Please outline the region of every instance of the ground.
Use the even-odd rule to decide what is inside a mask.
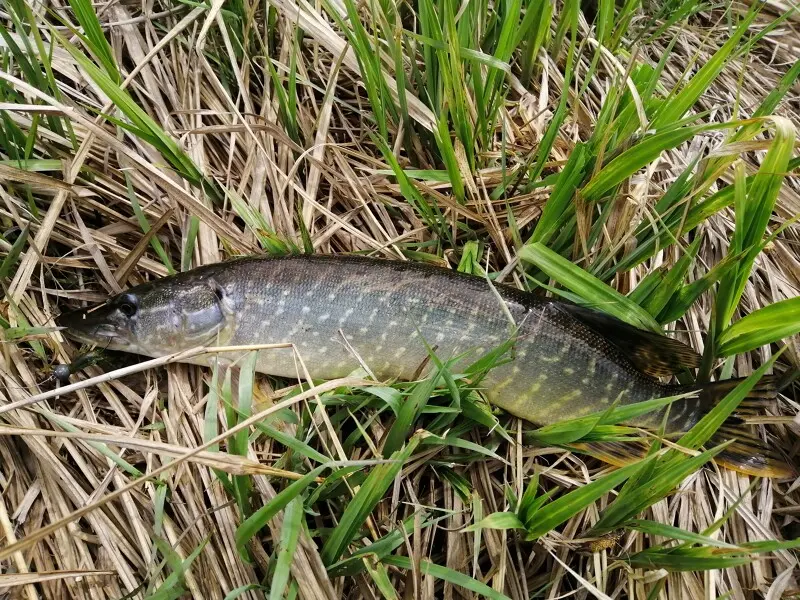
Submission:
[[[479,274],[542,294],[560,294],[687,342],[705,357],[700,369],[683,377],[743,377],[761,371],[786,375],[799,367],[800,203],[796,128],[800,111],[800,12],[784,3],[580,2],[414,0],[408,3],[282,0],[271,2],[6,2],[0,3],[0,260],[2,348],[0,355],[0,596],[28,598],[342,598],[782,598],[797,595],[798,480],[750,477],[717,466],[702,450],[730,411],[738,410],[761,440],[795,464],[799,449],[797,384],[749,414],[732,392],[707,425],[652,459],[619,470],[564,445],[621,433],[614,425],[577,421],[547,432],[487,407],[465,379],[448,386],[398,382],[383,389],[350,379],[303,390],[295,381],[220,372],[166,361],[147,369],[129,355],[105,354],[98,364],[76,364],[70,383],[110,374],[71,393],[41,397],[56,387],[55,366],[70,363],[83,351],[53,328],[58,312],[104,299],[132,284],[243,253],[353,253],[430,262]],[[388,431],[400,445],[386,462]]]

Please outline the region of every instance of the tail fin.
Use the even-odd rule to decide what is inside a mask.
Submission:
[[[797,470],[782,457],[778,451],[771,448],[751,431],[737,415],[746,415],[761,410],[775,400],[777,393],[776,383],[778,379],[772,376],[765,376],[753,389],[745,400],[741,402],[735,414],[728,418],[706,445],[713,446],[732,440],[734,441],[713,458],[719,465],[731,470],[753,476],[772,478],[788,478],[797,476]],[[629,464],[644,457],[649,446],[643,441],[629,442],[610,442],[598,441],[572,444],[572,448],[586,453],[605,462],[618,466]],[[738,378],[723,381],[708,383],[700,387],[699,392],[701,405],[706,412],[711,409],[743,380]],[[686,391],[698,390],[696,385]]]
[[[734,440],[713,459],[723,467],[745,474],[770,478],[785,478],[797,476],[796,469],[784,459],[777,449],[772,448],[754,433],[753,427],[747,425],[738,417],[754,414],[773,404],[777,396],[780,381],[777,376],[769,375],[763,377],[738,406],[736,412],[727,419],[707,444],[711,446]],[[706,384],[700,388],[700,398],[706,410],[710,410],[724,397],[741,383],[744,379],[732,379]]]

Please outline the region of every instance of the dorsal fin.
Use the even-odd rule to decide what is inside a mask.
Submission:
[[[642,372],[654,377],[665,377],[678,373],[684,368],[697,368],[700,364],[701,358],[699,354],[682,342],[654,333],[639,329],[607,314],[589,308],[567,303],[559,303],[560,308],[603,337],[611,343]]]

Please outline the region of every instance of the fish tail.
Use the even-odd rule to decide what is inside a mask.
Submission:
[[[796,469],[782,457],[778,451],[756,435],[752,426],[748,426],[742,417],[760,412],[775,401],[780,385],[780,379],[772,374],[762,378],[739,405],[735,414],[730,416],[715,433],[709,441],[708,447],[732,441],[728,446],[715,456],[714,460],[723,467],[748,475],[772,478],[783,478],[796,476]],[[744,381],[744,377],[704,384],[698,389],[702,415],[711,410],[728,394]]]
[[[778,390],[782,388],[781,380],[774,376],[764,376],[737,408],[736,413],[728,418],[707,443],[709,447],[733,441],[713,458],[720,465],[728,469],[753,476],[772,478],[788,478],[797,476],[796,469],[780,455],[777,449],[771,448],[751,430],[742,417],[759,412],[775,400]],[[620,442],[598,441],[570,445],[575,449],[617,466],[623,466],[644,458],[649,450],[649,443],[643,440],[634,442]],[[678,431],[687,429],[716,406],[721,400],[745,379],[743,378],[672,388],[673,393],[699,392],[696,406],[691,424],[671,422],[669,429]]]

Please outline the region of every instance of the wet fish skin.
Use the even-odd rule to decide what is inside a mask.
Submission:
[[[97,308],[63,314],[57,321],[72,339],[149,356],[160,356],[201,345],[239,345],[293,342],[313,378],[328,379],[345,376],[360,366],[349,345],[380,378],[411,378],[428,355],[423,339],[444,359],[466,353],[455,368],[469,364],[516,334],[510,361],[493,368],[482,383],[489,401],[510,413],[538,424],[548,424],[602,410],[617,400],[624,404],[675,394],[684,388],[666,385],[638,370],[619,348],[569,313],[567,303],[539,297],[504,285],[491,286],[482,278],[426,265],[357,257],[298,256],[277,258],[249,257],[207,266],[132,288]],[[262,350],[257,361],[257,371],[277,376],[296,377],[300,372],[291,349]],[[689,399],[671,411],[670,430],[686,430],[702,415],[701,401]],[[652,414],[635,421],[642,426],[659,423],[659,414]]]

